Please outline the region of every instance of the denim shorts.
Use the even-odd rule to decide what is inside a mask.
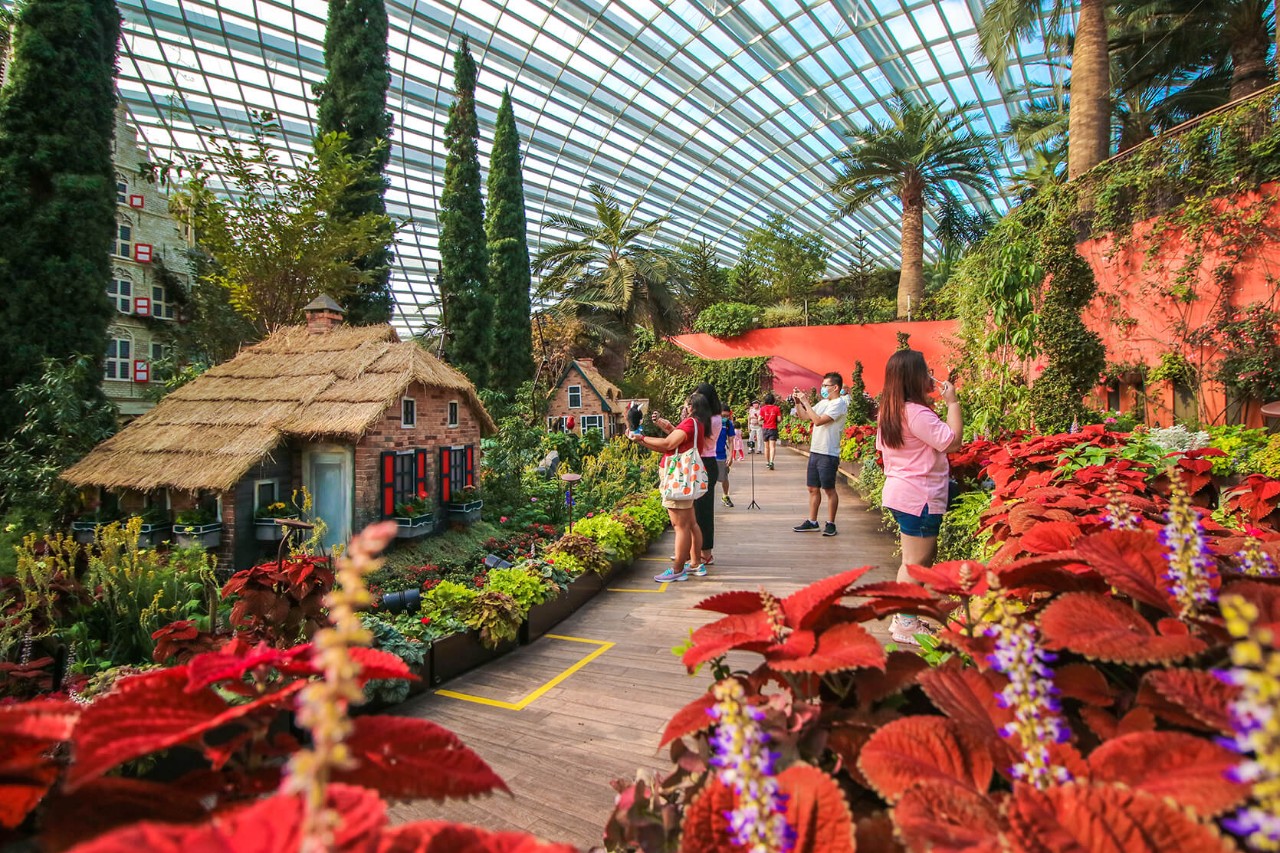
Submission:
[[[930,514],[926,505],[918,515],[913,515],[909,513],[894,509],[890,509],[903,535],[920,538],[936,538],[939,534],[943,514]]]
[[[826,490],[835,489],[836,473],[840,458],[831,455],[811,452],[808,461],[806,476],[806,483],[809,488],[820,488]]]

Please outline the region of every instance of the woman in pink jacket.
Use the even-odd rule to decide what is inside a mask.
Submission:
[[[961,447],[963,427],[961,411],[955,389],[949,381],[935,382],[921,352],[907,349],[896,352],[887,362],[884,384],[880,402],[876,447],[882,454],[885,477],[882,505],[892,513],[900,529],[901,564],[897,576],[898,581],[913,582],[907,570],[907,565],[931,566],[936,558],[938,534],[949,496],[950,469],[947,454]],[[895,615],[890,629],[894,642],[917,645],[916,634],[930,630],[917,616]],[[947,418],[943,421],[931,407],[930,394],[935,388],[947,404]]]

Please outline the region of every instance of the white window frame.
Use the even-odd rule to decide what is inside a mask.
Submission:
[[[151,284],[151,316],[161,319],[170,320],[175,319],[175,305],[168,297],[168,292],[164,286],[156,281]]]
[[[262,485],[270,484],[274,487],[275,496],[272,502],[273,503],[281,500],[280,493],[281,480],[277,478],[253,480],[253,506],[251,515],[255,517],[263,505],[259,502],[259,490]]]
[[[547,428],[549,432],[564,431],[566,418],[563,416],[550,416],[546,418],[547,424]]]
[[[109,331],[108,349],[104,361],[104,371],[103,376],[105,381],[132,381],[134,351],[132,335],[126,332]],[[123,375],[110,375],[109,370],[122,365]],[[122,342],[125,346],[126,352],[122,356],[119,349]],[[114,346],[115,352],[111,352]]]
[[[457,428],[460,424],[460,409],[458,400],[450,400],[447,405],[447,417],[446,426],[449,428]]]
[[[401,427],[406,429],[411,428],[415,428],[417,425],[416,399],[411,396],[406,396],[401,398]]]
[[[127,204],[129,199],[129,186],[127,178],[121,173],[116,173],[116,178],[115,182],[116,186],[117,204]]]
[[[114,255],[120,258],[132,260],[132,249],[133,245],[132,230],[132,223],[128,220],[123,218],[117,221],[117,227],[116,238],[114,242]]]
[[[572,409],[578,409],[583,408],[583,404],[582,385],[568,385],[566,389],[567,395],[568,407]],[[573,401],[576,393],[578,402],[575,404]]]
[[[107,292],[109,298],[119,313],[129,315],[133,315],[134,283],[132,276],[120,269],[115,269],[113,273]],[[119,292],[121,283],[128,285],[128,294],[123,294]]]
[[[604,415],[582,415],[579,419],[580,433],[585,436],[588,429],[596,429],[600,431],[603,437],[604,431]]]

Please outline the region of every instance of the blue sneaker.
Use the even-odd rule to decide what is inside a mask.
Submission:
[[[654,576],[654,580],[660,583],[686,581],[689,575],[683,570],[678,573],[669,568],[663,572]]]
[[[706,563],[700,563],[695,567],[691,567],[686,563],[686,571],[697,577],[705,577],[708,573],[708,569]]]

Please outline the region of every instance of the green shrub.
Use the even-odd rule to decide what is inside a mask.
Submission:
[[[575,533],[566,535],[549,547],[545,553],[552,556],[564,555],[573,557],[581,567],[583,571],[592,571],[601,575],[607,573],[610,567],[610,562],[600,545],[590,538],[581,534]]]
[[[623,507],[620,511],[624,515],[634,518],[644,526],[648,539],[652,540],[662,535],[669,523],[669,512],[662,506],[660,494],[656,491],[651,491],[643,500],[632,503]]]
[[[761,316],[761,327],[768,328],[805,325],[805,314],[803,308],[789,302],[783,302],[776,305],[765,308]]]
[[[643,524],[632,516],[619,512],[614,513],[612,517],[624,527],[628,539],[631,543],[631,553],[625,556],[632,557],[641,554],[647,549],[650,538]]]
[[[1209,427],[1210,446],[1226,453],[1227,457],[1214,457],[1212,471],[1214,475],[1224,476],[1234,473],[1243,473],[1249,466],[1249,457],[1256,451],[1267,446],[1268,434],[1263,429],[1253,429],[1235,425]]]
[[[423,595],[421,609],[423,614],[432,620],[433,625],[439,624],[439,630],[448,630],[451,626],[457,631],[467,627],[473,606],[480,593],[476,590],[452,581],[442,581]]]
[[[548,599],[551,593],[541,576],[522,566],[518,566],[507,569],[492,569],[488,574],[486,589],[496,590],[509,596],[515,601],[522,614],[527,614],[532,607],[541,604]]]
[[[624,524],[608,514],[599,514],[580,520],[575,526],[575,533],[593,539],[611,560],[622,560],[630,557],[636,544],[630,537]]]
[[[1259,473],[1272,478],[1280,479],[1280,434],[1276,434],[1269,437],[1266,444],[1254,450],[1250,455],[1247,461],[1247,473]]]
[[[570,553],[564,553],[548,552],[545,556],[545,562],[555,570],[563,573],[572,580],[584,574],[588,569],[585,562]]]
[[[693,325],[694,330],[721,338],[729,338],[738,336],[759,326],[759,309],[755,306],[743,303],[728,302],[712,304],[699,313]]]
[[[421,665],[424,661],[429,647],[421,641],[409,639],[390,623],[370,614],[360,614],[361,623],[374,635],[374,647],[397,655],[408,665],[413,666]],[[368,682],[364,689],[366,701],[374,702],[397,703],[409,698],[410,682],[405,679],[375,679]]]
[[[961,494],[943,518],[938,541],[938,560],[988,560],[993,549],[988,546],[989,531],[978,532],[982,514],[991,506],[992,496],[990,492],[979,490]]]
[[[468,625],[479,631],[481,644],[488,648],[495,648],[505,642],[515,640],[524,617],[519,605],[511,596],[494,589],[485,589],[473,602]]]

